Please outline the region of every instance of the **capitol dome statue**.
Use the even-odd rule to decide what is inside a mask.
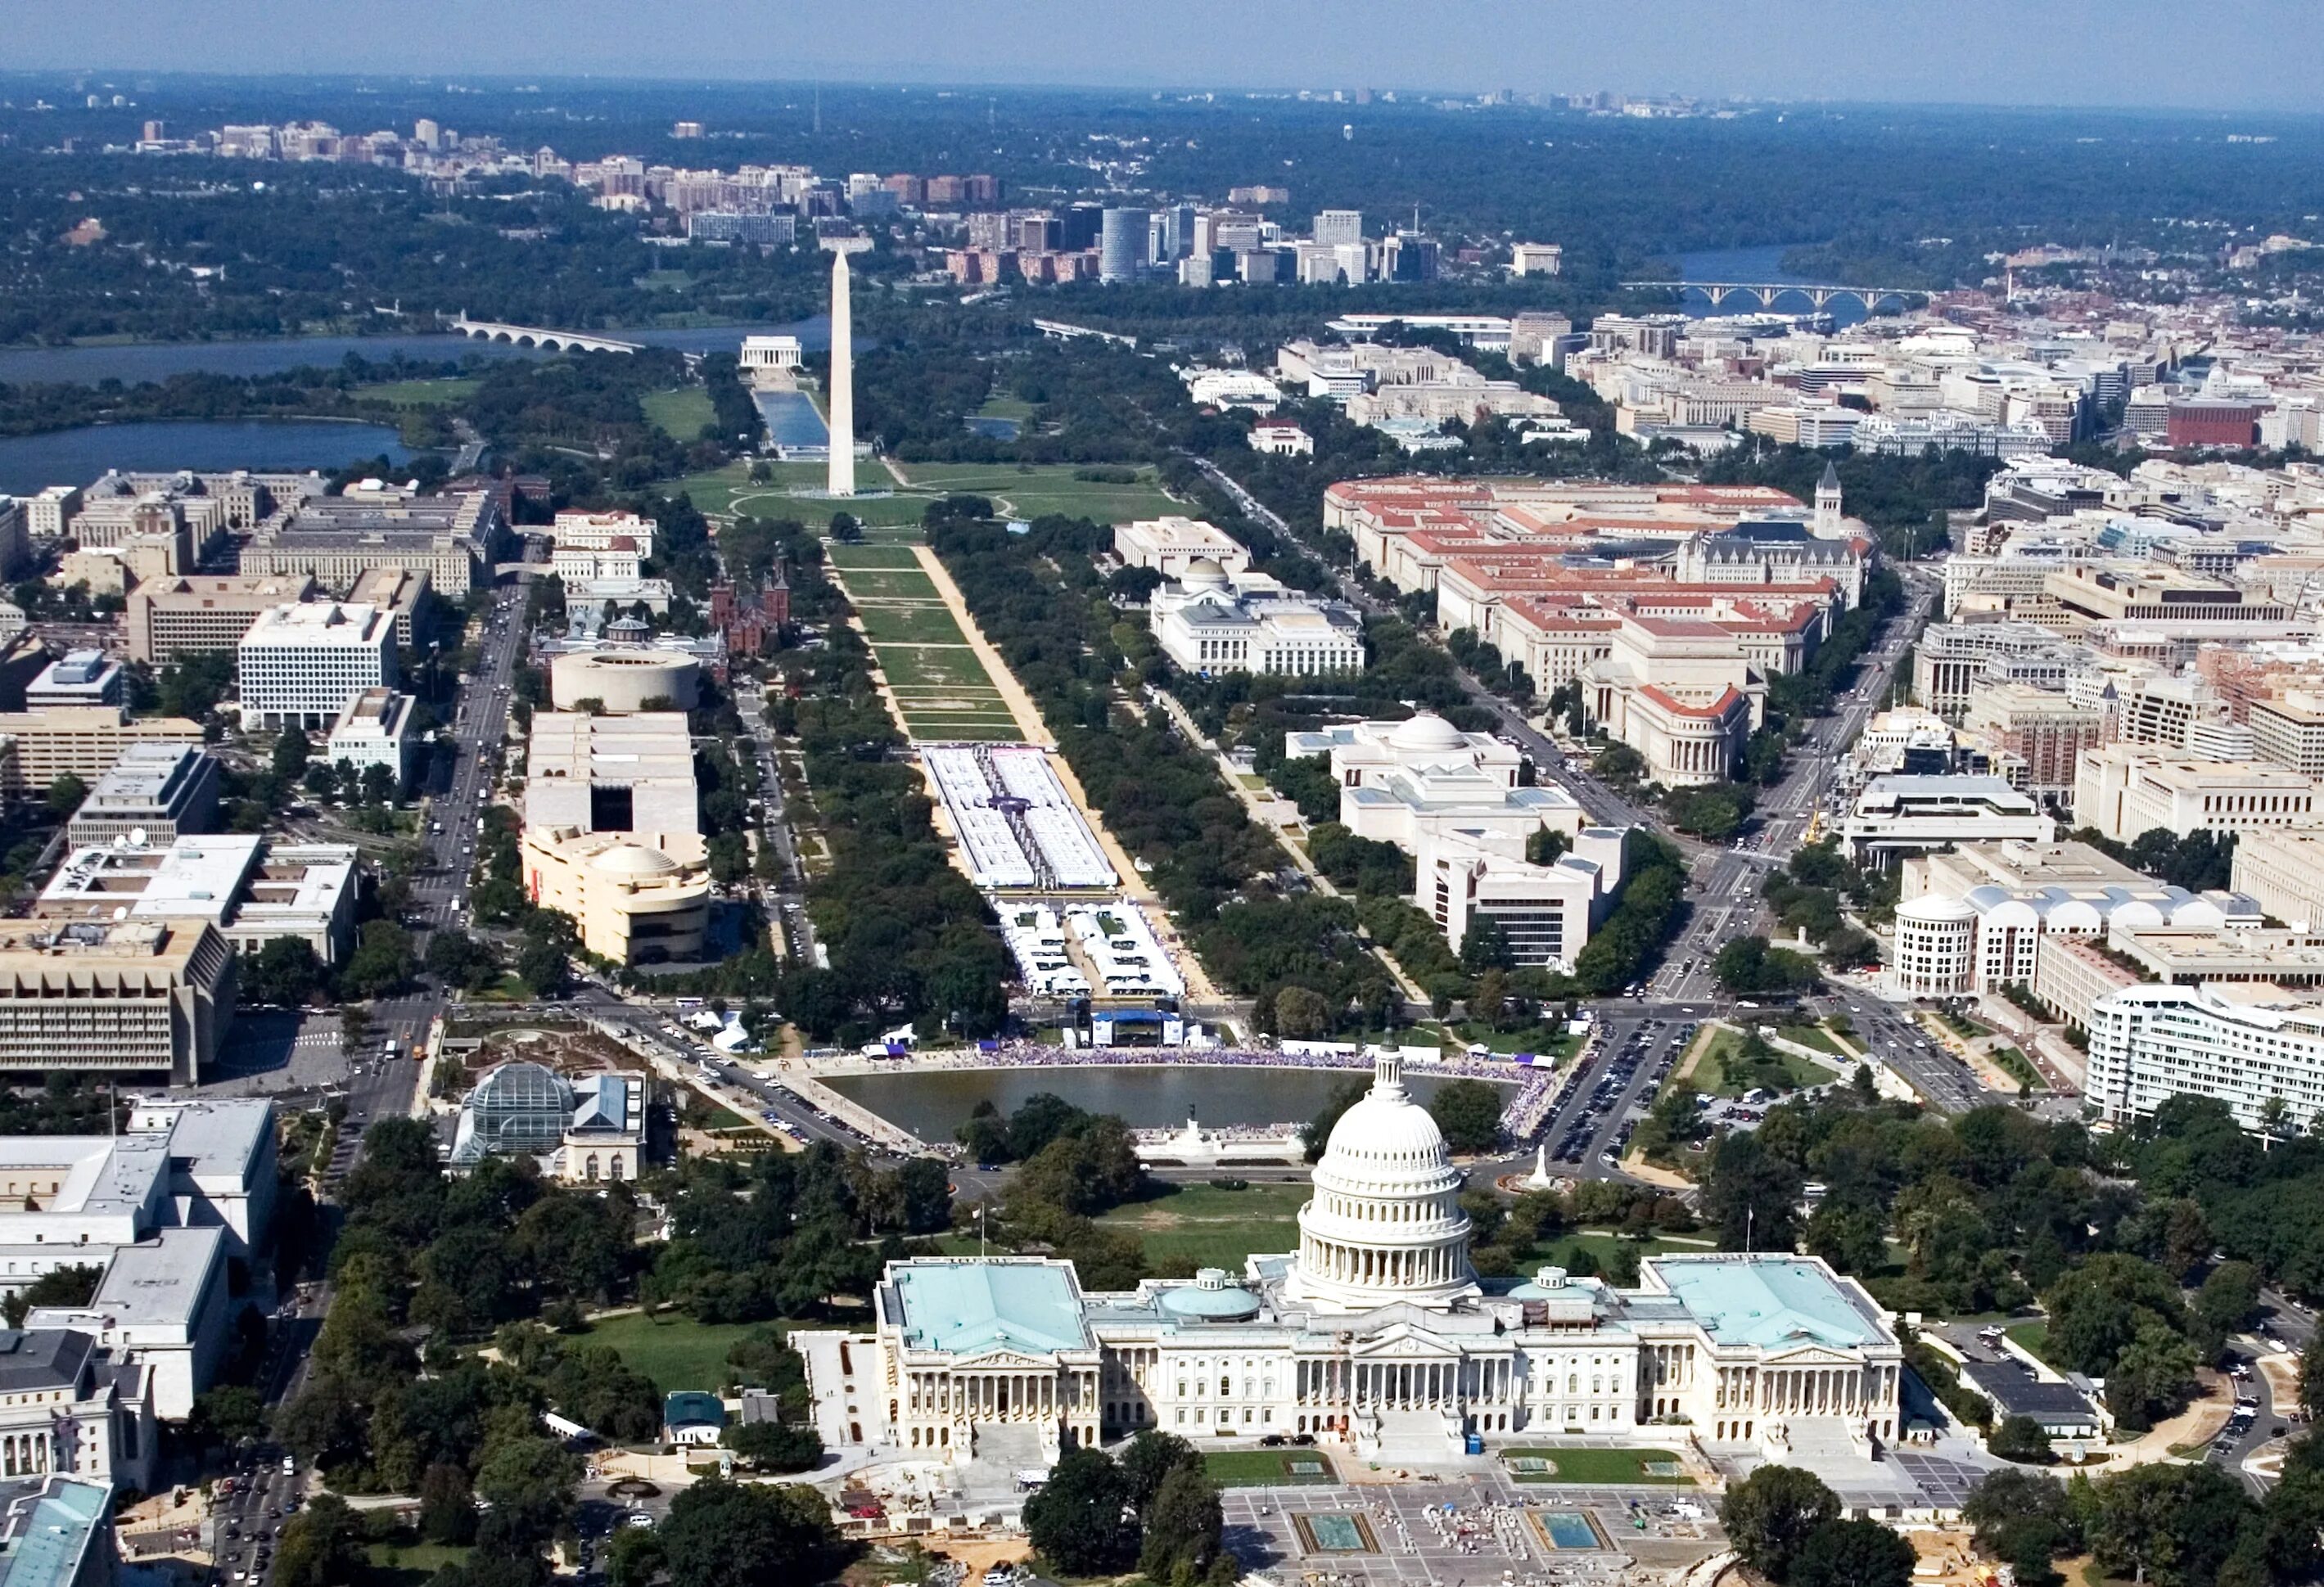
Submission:
[[[1463,1181],[1434,1120],[1403,1085],[1400,1056],[1383,1053],[1376,1061],[1375,1084],[1338,1121],[1313,1176],[1314,1195],[1300,1213],[1301,1246],[1286,1288],[1286,1298],[1328,1311],[1361,1312],[1400,1302],[1440,1308],[1480,1292],[1467,1254],[1471,1223],[1458,1203]]]

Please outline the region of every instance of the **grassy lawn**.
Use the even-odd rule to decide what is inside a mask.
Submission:
[[[2006,1327],[2003,1332],[2009,1340],[2038,1360],[2048,1362],[2046,1352],[2048,1332],[2046,1321],[2037,1319],[2015,1324]]]
[[[1030,419],[1034,411],[1033,404],[1019,397],[1007,394],[991,396],[976,411],[973,417],[1021,421]]]
[[[916,568],[863,568],[848,567],[837,570],[852,599],[858,603],[921,602],[940,604],[942,597],[931,577]]]
[[[1829,1034],[1821,1026],[1794,1024],[1779,1027],[1779,1034],[1784,1039],[1840,1057],[1845,1056]]]
[[[881,648],[878,660],[891,687],[906,697],[916,691],[945,691],[955,697],[990,697],[997,706],[1000,692],[974,651],[963,644],[934,645],[892,644]]]
[[[383,401],[399,408],[421,408],[452,404],[466,401],[478,389],[481,381],[470,378],[450,377],[381,383],[356,387],[351,393],[357,398]]]
[[[996,716],[926,715],[906,712],[908,734],[916,743],[942,743],[950,742],[1010,743],[1024,742],[1022,731],[1010,720]]]
[[[2017,1083],[2030,1090],[2039,1091],[2048,1089],[2038,1072],[2022,1052],[2015,1047],[2003,1046],[1995,1048],[1989,1055],[1995,1064]]]
[[[1738,1063],[1731,1079],[1722,1060],[1741,1049],[1746,1037],[1738,1031],[1720,1030],[1713,1035],[1709,1047],[1695,1065],[1689,1078],[1697,1088],[1716,1096],[1736,1098],[1755,1088],[1790,1089],[1829,1083],[1837,1077],[1831,1070],[1798,1056],[1778,1051],[1748,1068]]]
[[[967,638],[949,609],[937,604],[923,606],[887,605],[859,605],[856,612],[866,638],[876,649],[881,645],[944,644],[967,645]]]
[[[1056,512],[1110,523],[1152,518],[1184,510],[1183,505],[1162,493],[1151,468],[1139,468],[1134,484],[1112,484],[1074,478],[1074,466],[962,465],[908,464],[900,465],[914,489],[932,496],[957,493],[990,496],[1000,509],[1028,519]]]
[[[1692,1486],[1692,1479],[1683,1475],[1649,1474],[1648,1465],[1683,1465],[1678,1453],[1658,1449],[1529,1448],[1508,1450],[1503,1459],[1537,1459],[1549,1462],[1554,1470],[1546,1473],[1513,1473],[1518,1481],[1626,1486]]]
[[[465,1564],[471,1553],[469,1547],[421,1543],[409,1545],[373,1544],[366,1552],[367,1566],[357,1578],[366,1587],[422,1587],[442,1566]]]
[[[1479,1022],[1447,1022],[1443,1029],[1446,1046],[1460,1047],[1480,1043],[1497,1055],[1529,1052],[1542,1058],[1553,1058],[1561,1065],[1581,1048],[1584,1037],[1563,1035],[1561,1027],[1538,1026],[1514,1031],[1496,1031]]]
[[[1307,1485],[1329,1485],[1338,1481],[1331,1458],[1318,1448],[1213,1452],[1204,1454],[1206,1474],[1221,1488]],[[1294,1468],[1321,1464],[1322,1471],[1298,1471]]]
[[[688,385],[673,390],[646,393],[640,401],[647,420],[671,438],[685,443],[697,439],[704,426],[715,423],[715,408],[708,392],[703,387]]]
[[[1250,1253],[1291,1251],[1298,1243],[1296,1213],[1313,1193],[1307,1183],[1252,1183],[1246,1190],[1228,1190],[1206,1184],[1169,1185],[1157,1197],[1116,1208],[1097,1220],[1107,1230],[1141,1238],[1149,1264],[1184,1259],[1198,1266],[1217,1266],[1239,1276]]]
[[[650,1318],[640,1311],[606,1318],[593,1324],[586,1336],[587,1343],[613,1347],[631,1367],[651,1379],[662,1393],[691,1389],[715,1392],[725,1375],[725,1356],[733,1344],[763,1324],[704,1324],[680,1314],[667,1314]]]
[[[826,558],[831,565],[844,572],[859,570],[918,570],[920,565],[916,556],[908,547],[863,543],[844,544],[835,542],[825,548]]]

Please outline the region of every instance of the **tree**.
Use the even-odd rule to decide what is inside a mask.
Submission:
[[[1198,1464],[1181,1464],[1169,1471],[1151,1501],[1140,1511],[1142,1537],[1138,1567],[1150,1581],[1175,1581],[1182,1571],[1198,1577],[1219,1557],[1223,1521],[1218,1489]]]
[[[351,998],[368,999],[388,995],[410,983],[415,965],[410,934],[392,920],[374,919],[363,925],[356,947],[341,971],[342,990]]]
[[[230,1447],[259,1437],[265,1430],[265,1404],[258,1390],[246,1385],[218,1384],[196,1398],[193,1407],[192,1430],[206,1443]]]
[[[445,1461],[429,1465],[422,1476],[420,1490],[420,1530],[428,1541],[445,1545],[462,1545],[475,1541],[476,1513],[473,1490],[465,1466]]]
[[[1282,987],[1274,999],[1276,1033],[1292,1039],[1310,1039],[1328,1034],[1332,1024],[1332,1007],[1321,994],[1305,986],[1294,984]]]
[[[1800,1546],[1789,1570],[1788,1587],[1909,1587],[1917,1555],[1910,1542],[1884,1524],[1868,1518],[1831,1520],[1817,1527]]]
[[[2197,1389],[2195,1374],[2200,1362],[2193,1343],[2162,1323],[2151,1323],[2142,1328],[2116,1358],[2106,1383],[2107,1402],[2121,1427],[2142,1433],[2190,1403]]]
[[[1322,1110],[1303,1128],[1302,1138],[1305,1160],[1312,1163],[1320,1160],[1328,1143],[1331,1133],[1345,1112],[1365,1095],[1369,1088],[1368,1083],[1361,1080],[1342,1082],[1333,1088]]]
[[[509,1535],[547,1541],[572,1509],[574,1487],[581,1475],[582,1462],[555,1439],[529,1432],[488,1443],[477,1469],[475,1484],[477,1496],[490,1506],[496,1522],[509,1529]]]
[[[757,1470],[781,1474],[814,1470],[821,1462],[825,1447],[816,1429],[799,1423],[761,1422],[731,1424],[723,1434],[724,1444]]]
[[[606,1547],[606,1573],[608,1587],[649,1587],[667,1567],[667,1555],[658,1528],[624,1526],[617,1529]]]
[[[50,813],[60,819],[69,817],[88,798],[88,787],[85,780],[74,773],[68,771],[58,775],[51,782],[47,792],[46,804]]]
[[[791,1587],[826,1580],[844,1555],[830,1520],[828,1500],[810,1488],[739,1483],[712,1478],[679,1490],[658,1531],[671,1580],[687,1587]]]
[[[2195,1308],[2198,1316],[2214,1334],[2221,1337],[2241,1331],[2259,1309],[2261,1298],[2259,1271],[2251,1262],[2237,1260],[2223,1262],[2206,1277],[2197,1295]]]
[[[519,951],[515,963],[515,972],[537,998],[552,998],[564,990],[569,972],[569,963],[564,951],[550,943],[529,940]]]
[[[1963,1517],[1974,1527],[1977,1547],[1988,1557],[2018,1564],[2023,1582],[2025,1561],[2038,1558],[2045,1567],[2052,1557],[2080,1552],[2081,1542],[2073,1496],[2067,1487],[2044,1474],[2012,1468],[1987,1472],[1969,1493],[1963,1505]]]
[[[1473,974],[1494,969],[1506,971],[1514,967],[1514,955],[1506,932],[1495,916],[1472,912],[1462,941],[1461,965],[1465,972]]]
[[[1988,1452],[1999,1459],[2023,1463],[2047,1463],[2052,1457],[2051,1440],[2032,1416],[2017,1415],[2006,1417],[1995,1426],[1987,1440]]]
[[[1759,1131],[1727,1134],[1718,1141],[1702,1198],[1704,1215],[1717,1226],[1720,1250],[1790,1252],[1796,1243],[1796,1211],[1803,1184],[1797,1170],[1769,1149]]]
[[[1499,1143],[1502,1099],[1499,1090],[1488,1082],[1457,1077],[1443,1083],[1428,1104],[1428,1111],[1443,1133],[1448,1148],[1456,1152],[1477,1153],[1490,1151]]]
[[[1202,1454],[1185,1438],[1156,1429],[1146,1429],[1136,1435],[1120,1454],[1119,1464],[1128,1485],[1128,1503],[1142,1515],[1171,1472],[1184,1466],[1202,1470]]]
[[[281,1525],[274,1563],[274,1580],[286,1587],[339,1587],[356,1579],[367,1562],[361,1542],[359,1520],[343,1499],[328,1492],[317,1495]]]
[[[1787,1582],[1793,1563],[1813,1532],[1840,1517],[1839,1497],[1815,1475],[1794,1465],[1763,1466],[1742,1481],[1730,1486],[1721,1504],[1720,1520],[1730,1544],[1744,1562],[1777,1583]]]
[[[298,1007],[313,998],[328,972],[305,938],[278,936],[266,941],[256,954],[242,958],[238,967],[240,997],[247,1003]]]
[[[1041,1489],[1025,1501],[1022,1518],[1032,1545],[1054,1568],[1069,1575],[1088,1576],[1115,1573],[1126,1568],[1138,1554],[1138,1536],[1123,1518],[1129,1490],[1129,1482],[1111,1459],[1095,1449],[1077,1448],[1065,1452]]]
[[[24,1316],[33,1308],[51,1306],[74,1308],[88,1306],[94,1298],[104,1270],[94,1265],[68,1265],[49,1269],[24,1287],[0,1299],[0,1315],[5,1315],[9,1328],[22,1327]]]
[[[2163,1587],[2209,1587],[2234,1550],[2253,1507],[2238,1482],[2209,1463],[2181,1465],[2159,1463],[2131,1467],[2092,1484],[2092,1499],[2084,1522],[2089,1551],[2098,1568],[2107,1575]]]
[[[311,748],[304,732],[297,727],[286,727],[278,734],[271,756],[270,766],[274,778],[286,787],[298,780],[310,759]]]
[[[432,933],[423,961],[426,970],[447,986],[472,992],[482,990],[496,983],[502,971],[498,953],[493,945],[456,929],[446,929]]]

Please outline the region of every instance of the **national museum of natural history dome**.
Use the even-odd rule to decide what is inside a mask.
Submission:
[[[825,1444],[908,1460],[1024,1459],[1161,1428],[1200,1443],[1303,1434],[1369,1458],[1437,1459],[1468,1446],[1659,1429],[1653,1437],[1697,1444],[1705,1455],[1783,1459],[1799,1438],[1869,1454],[1897,1438],[1902,1349],[1882,1312],[1860,1287],[1811,1256],[1731,1253],[1646,1257],[1635,1289],[1546,1267],[1525,1282],[1478,1278],[1469,1258],[1470,1221],[1458,1204],[1464,1178],[1434,1119],[1406,1086],[1397,1057],[1379,1058],[1373,1085],[1337,1122],[1314,1172],[1296,1253],[1250,1256],[1240,1277],[1212,1268],[1189,1279],[1151,1279],[1127,1292],[1084,1292],[1071,1262],[1033,1257],[925,1258],[890,1262],[876,1290],[870,1332],[794,1331]]]

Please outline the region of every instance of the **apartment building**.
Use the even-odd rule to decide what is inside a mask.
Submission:
[[[2246,1130],[2301,1129],[2324,1112],[2324,1005],[2313,992],[2265,983],[2210,983],[2193,985],[2135,984],[2100,998],[2091,1010],[2086,1099],[2104,1118],[2124,1124],[2149,1115],[2174,1096],[2197,1095],[2225,1103]]]
[[[1981,684],[1972,688],[1963,726],[2024,763],[2027,790],[2039,797],[2063,798],[2073,790],[2081,752],[2100,746],[2107,738],[2107,718],[2103,710],[2075,705],[2067,696],[2015,683]]]

